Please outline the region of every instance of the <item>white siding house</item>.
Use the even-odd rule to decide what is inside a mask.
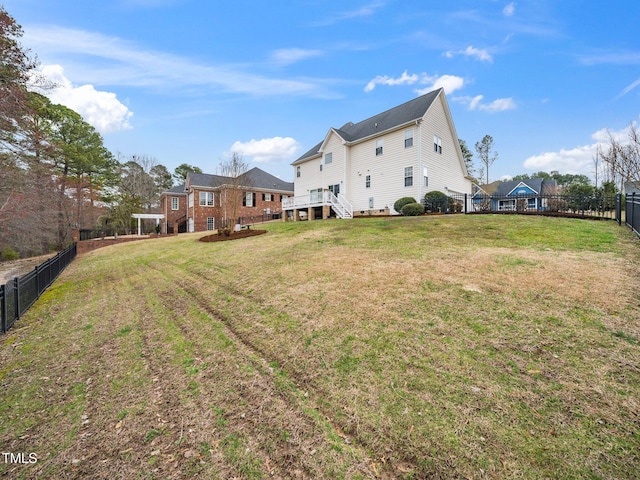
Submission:
[[[471,193],[472,180],[467,171],[443,89],[439,89],[355,124],[349,122],[339,129],[330,128],[323,141],[292,163],[294,170],[294,197],[283,202],[283,210],[288,213],[288,217],[299,218],[300,212],[311,219],[332,216],[343,218],[362,215],[398,214],[393,209],[394,202],[402,197],[410,196],[420,201],[428,191],[438,190],[446,194]]]

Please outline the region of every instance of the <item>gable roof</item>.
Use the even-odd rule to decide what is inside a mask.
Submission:
[[[508,196],[520,185],[525,185],[538,194],[544,194],[549,192],[549,190],[557,186],[555,180],[545,180],[541,178],[533,178],[533,179],[510,181],[504,181],[497,185],[494,195],[499,196]]]
[[[626,181],[624,184],[624,193],[628,195],[634,194],[640,194],[640,182]]]
[[[185,184],[183,183],[184,184],[177,185],[166,191],[162,192],[162,194],[171,194],[175,195],[177,194],[186,195],[186,193]]]
[[[292,192],[294,191],[293,182],[286,182],[268,173],[257,167],[255,167],[243,174],[240,182],[242,186],[259,189]],[[226,184],[230,184],[231,177],[208,174],[203,174],[188,172],[187,184],[193,186],[211,188],[216,188]]]
[[[355,124],[350,122],[339,128],[331,128],[328,136],[332,131],[336,133],[348,143],[353,143],[385,132],[392,129],[421,119],[429,109],[435,100],[443,90],[443,87],[433,91],[366,119]],[[319,154],[321,148],[324,143],[323,140],[292,163],[294,165]]]

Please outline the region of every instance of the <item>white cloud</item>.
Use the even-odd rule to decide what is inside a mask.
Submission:
[[[376,14],[378,10],[385,6],[385,2],[381,1],[376,1],[362,7],[353,10],[331,13],[330,17],[324,20],[312,23],[312,25],[317,27],[330,26],[340,22],[354,19],[370,17]]]
[[[45,79],[54,85],[53,89],[42,92],[54,103],[60,104],[72,109],[82,116],[85,121],[91,125],[101,134],[105,134],[121,130],[132,129],[129,121],[134,114],[125,105],[118,100],[115,93],[96,90],[93,85],[87,84],[75,87],[64,74],[63,68],[59,65],[43,65],[40,72]]]
[[[320,97],[331,95],[322,83],[306,80],[270,78],[247,71],[248,65],[198,63],[190,58],[142,48],[132,42],[98,33],[57,27],[36,27],[25,28],[24,41],[39,53],[40,58],[55,59],[51,63],[62,63],[76,81],[96,85],[115,85],[162,89],[173,92],[186,90],[192,86],[207,86],[216,91],[257,95],[309,95]]]
[[[395,78],[387,76],[377,76],[367,84],[364,90],[367,92],[373,91],[376,85],[385,85],[389,86],[402,85],[411,85],[417,82],[419,78],[417,74],[413,74],[409,75],[406,69],[399,78]]]
[[[295,48],[290,48],[288,49],[280,49],[273,52],[272,57],[277,64],[284,66],[292,64],[296,62],[310,58],[321,56],[324,52],[322,50],[312,49],[314,50]]]
[[[452,58],[457,55],[462,55],[468,57],[474,58],[477,60],[491,63],[493,62],[493,58],[489,52],[485,49],[479,49],[472,46],[468,46],[465,50],[453,51],[447,51],[444,55],[448,58]]]
[[[482,95],[478,95],[474,97],[456,97],[452,100],[467,105],[467,109],[471,111],[478,110],[492,113],[515,109],[517,105],[511,97],[507,98],[499,98],[490,103],[482,103],[484,96]]]
[[[490,112],[498,112],[515,109],[516,108],[516,104],[511,97],[507,98],[500,98],[495,100],[489,104],[482,104],[478,105],[478,109]]]
[[[375,89],[376,85],[385,85],[390,86],[419,84],[420,85],[429,85],[421,89],[417,89],[415,92],[421,95],[442,87],[444,88],[446,93],[448,94],[464,86],[464,79],[453,75],[431,76],[425,73],[417,74],[409,74],[405,70],[400,77],[395,78],[387,76],[377,76],[366,85],[365,92],[370,92]]]
[[[260,140],[252,139],[247,142],[236,141],[231,147],[229,151],[238,153],[244,156],[251,157],[255,163],[267,163],[291,159],[298,151],[300,147],[299,143],[294,139],[290,137],[274,137]]]
[[[463,78],[451,75],[443,75],[439,77],[435,77],[423,76],[423,82],[431,85],[423,89],[415,90],[420,95],[421,95],[440,88],[444,88],[446,94],[450,94],[456,90],[463,88],[465,82]]]
[[[598,153],[599,149],[606,150],[612,136],[616,140],[624,143],[628,141],[628,128],[617,131],[611,131],[607,129],[601,129],[592,134],[591,137],[594,143],[575,147],[571,149],[561,149],[555,152],[545,152],[538,155],[531,156],[524,161],[523,166],[528,169],[534,171],[551,171],[555,170],[562,173],[581,174],[589,176],[593,175],[595,166],[594,159]]]
[[[640,78],[639,78],[623,89],[616,97],[616,99],[618,99],[624,96],[633,90],[640,85]]]
[[[523,164],[524,168],[534,171],[558,171],[563,173],[580,174],[590,175],[593,168],[593,159],[597,150],[594,145],[587,145],[573,148],[574,149],[562,149],[557,152],[547,152],[527,158]]]
[[[503,12],[504,15],[508,17],[510,17],[514,15],[515,11],[515,4],[516,3],[512,2],[510,3],[504,7]]]

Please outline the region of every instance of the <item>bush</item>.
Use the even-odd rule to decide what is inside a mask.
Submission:
[[[7,246],[0,251],[0,260],[5,261],[16,260],[20,258],[20,254],[11,248],[12,247]]]
[[[394,204],[394,210],[399,213],[401,213],[404,206],[408,204],[413,204],[417,203],[414,197],[404,197],[397,200]]]
[[[432,191],[425,194],[425,210],[431,212],[444,212],[447,204],[447,196],[443,193],[439,191]]]
[[[416,216],[424,214],[424,208],[422,204],[413,202],[415,203],[409,203],[403,206],[401,210],[402,215],[409,216]]]

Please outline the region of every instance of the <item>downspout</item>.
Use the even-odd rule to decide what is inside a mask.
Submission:
[[[416,122],[418,142],[418,172],[417,172],[419,180],[418,197],[417,202],[422,203],[424,183],[424,169],[422,159],[422,131],[421,127],[422,123],[419,118]]]
[[[345,198],[349,201],[348,190],[348,171],[349,171],[347,167],[348,159],[348,152],[349,152],[347,144],[343,144],[344,154],[343,153],[344,159],[344,170],[343,174],[344,182],[344,190],[345,190],[343,194]]]

